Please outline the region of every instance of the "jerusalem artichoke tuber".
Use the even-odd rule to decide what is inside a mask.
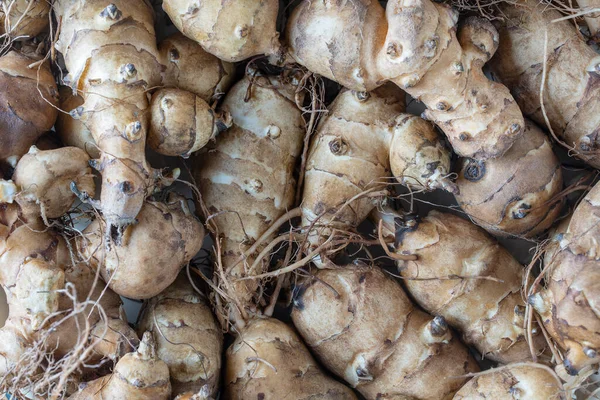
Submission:
[[[399,284],[388,277],[378,268],[359,264],[328,270],[318,270],[313,278],[295,288],[292,316],[295,325],[309,346],[327,368],[342,378],[369,400],[401,399],[449,399],[467,379],[451,379],[479,369],[468,351],[452,334],[444,319],[440,317],[433,318],[415,307],[405,294]]]
[[[474,222],[493,234],[502,236],[511,235],[526,237],[533,237],[545,231],[557,219],[565,200],[557,197],[562,188],[562,170],[558,159],[553,152],[551,143],[543,132],[529,121],[525,122],[525,132],[501,158],[485,160],[462,159],[458,167],[458,177],[456,181],[459,191],[455,196],[460,206]]]
[[[50,19],[49,15],[51,7],[51,3],[46,0],[9,0],[3,1],[0,5],[0,34],[5,34],[15,39],[30,38],[42,33],[48,29]]]

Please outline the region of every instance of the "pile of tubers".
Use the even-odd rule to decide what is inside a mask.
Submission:
[[[0,302],[0,398],[99,400],[351,400],[600,399],[600,179],[600,5],[599,1],[511,0],[234,0],[0,0]]]

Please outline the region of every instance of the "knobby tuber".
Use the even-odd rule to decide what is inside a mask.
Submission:
[[[248,255],[240,262],[240,258],[247,249],[266,232],[272,223],[293,207],[296,185],[293,174],[297,159],[300,155],[305,134],[305,123],[295,101],[296,86],[294,77],[255,76],[244,78],[230,90],[224,100],[222,109],[231,115],[233,123],[232,127],[220,134],[214,146],[194,159],[194,177],[199,186],[207,212],[216,225],[221,236],[222,266],[233,279],[261,274],[265,269],[265,259],[253,266],[255,254]],[[247,307],[257,284],[251,280],[231,282],[236,288],[235,293],[243,307]],[[269,239],[256,250],[263,250]]]
[[[150,333],[145,333],[138,349],[134,352],[126,354],[116,365],[112,374],[87,383],[81,384],[78,392],[68,398],[72,400],[115,400],[119,399],[138,400],[170,400],[171,390],[169,378],[169,370],[167,364],[157,357],[154,340]]]
[[[600,254],[598,242],[599,230],[600,185],[596,184],[577,207],[572,216],[567,229],[558,242],[558,249],[551,249],[551,254],[546,256],[546,288],[530,296],[529,301],[540,315],[545,327],[556,342],[564,351],[564,365],[568,373],[575,375],[585,366],[598,363],[600,359],[600,319],[598,315],[598,302],[600,298],[600,288],[597,276],[600,269]]]
[[[356,396],[349,388],[327,376],[319,366],[293,329],[282,322],[272,318],[255,318],[248,323],[228,349],[226,355],[225,387],[224,400],[269,399],[310,399],[355,400]]]
[[[279,8],[279,0],[240,0],[232,1],[210,0],[199,2],[188,0],[164,0],[163,8],[178,29],[186,36],[196,41],[208,52],[227,62],[237,62],[260,54],[276,54],[280,51],[279,34],[276,29],[276,25]]]
[[[501,158],[486,160],[462,159],[458,166],[458,177],[456,181],[459,191],[455,196],[460,206],[476,224],[481,226],[494,235],[514,235],[524,237],[533,237],[545,231],[557,219],[565,200],[557,197],[562,188],[562,170],[558,159],[553,152],[551,143],[545,134],[529,121],[525,121],[525,132]]]
[[[424,218],[420,219],[410,214],[402,215],[387,209],[382,211],[378,210],[373,214],[374,220],[382,222],[384,236],[395,239],[395,251],[399,254],[412,254],[417,256],[416,260],[399,260],[397,265],[409,292],[419,305],[432,314],[444,317],[449,324],[461,332],[466,343],[473,346],[485,357],[503,363],[526,360],[532,357],[525,337],[524,320],[526,307],[521,295],[523,268],[510,254],[482,229],[455,215],[432,211]],[[532,346],[536,351],[540,351],[544,336],[536,334]]]
[[[543,365],[530,363],[520,363],[513,365],[509,365],[484,372],[474,377],[457,392],[452,400],[476,400],[483,399],[506,400],[522,399],[533,400],[565,400],[566,398],[561,381],[551,369]]]
[[[398,284],[377,267],[368,267],[364,265],[347,265],[341,268],[318,270],[313,277],[296,287],[293,303],[292,319],[300,334],[322,363],[331,371],[342,378],[368,399],[449,399],[467,379],[450,379],[478,370],[476,362],[458,339],[453,337],[450,329],[443,318],[430,316],[415,307]]]
[[[49,25],[49,15],[51,7],[51,2],[44,0],[10,0],[4,1],[0,4],[0,34],[6,34],[14,39],[31,38],[47,30]]]
[[[312,227],[309,240],[316,246],[332,233],[332,228],[347,231],[357,227],[385,195],[369,196],[371,192],[378,193],[391,184],[391,174],[401,183],[418,190],[430,190],[442,188],[452,191],[456,189],[449,177],[451,152],[445,148],[433,126],[420,118],[404,113],[405,105],[403,92],[394,85],[388,84],[368,93],[345,90],[339,94],[329,108],[328,114],[322,119],[312,140],[307,159],[302,207],[302,227]]]
[[[234,65],[223,61],[207,52],[197,43],[178,33],[163,40],[158,46],[160,61],[166,68],[163,74],[163,86],[171,88],[176,88],[191,92],[205,101],[210,102],[223,96],[232,84],[235,72]]]
[[[148,146],[158,153],[170,156],[180,156],[187,158],[194,152],[202,148],[221,131],[231,127],[231,121],[227,112],[222,116],[218,115],[203,99],[190,92],[177,89],[161,89],[152,96],[150,109],[152,114],[150,128],[148,135]]]
[[[600,75],[600,56],[583,40],[571,21],[551,22],[563,16],[560,13],[534,0],[528,0],[515,5],[507,5],[501,9],[508,19],[507,25],[500,25],[500,44],[499,49],[491,64],[493,71],[511,90],[524,114],[534,120],[541,126],[547,126],[546,117],[555,134],[580,158],[596,168],[600,167],[600,157],[597,153],[600,148],[600,87],[597,83]],[[540,99],[540,94],[543,89],[543,108]]]
[[[194,290],[185,274],[180,274],[174,283],[158,295],[150,299],[143,309],[137,331],[147,331],[152,332],[156,345],[157,356],[167,364],[170,372],[172,391],[173,396],[188,392],[197,393],[201,391],[207,396],[215,397],[219,390],[223,341],[221,330],[216,321],[209,306],[201,296]]]
[[[578,4],[582,10],[582,11],[586,12],[585,19],[592,37],[597,36],[600,31],[600,0],[577,0]],[[588,12],[592,10],[596,10],[593,12]]]
[[[17,159],[27,152],[30,147],[42,134],[51,129],[57,117],[58,91],[54,78],[47,63],[43,63],[34,68],[27,68],[36,60],[18,52],[12,51],[0,58],[0,102],[0,161],[6,161],[14,165]]]
[[[127,226],[121,234],[120,245],[114,246],[112,234],[107,240],[107,223],[102,219],[96,219],[85,229],[79,243],[82,252],[93,268],[100,268],[101,274],[111,289],[122,296],[137,299],[145,299],[157,295],[174,282],[182,266],[191,260],[201,248],[204,237],[204,227],[190,211],[184,198],[178,195],[172,195],[164,202],[146,201],[138,215],[136,224]]]
[[[304,1],[294,10],[287,23],[287,34],[291,57],[310,70],[338,82],[348,88],[359,91],[370,91],[388,80],[397,84],[428,107],[424,117],[435,122],[447,135],[456,153],[464,157],[483,159],[498,157],[506,152],[523,131],[524,121],[520,110],[506,87],[487,79],[482,71],[483,64],[491,58],[498,46],[498,33],[488,21],[472,18],[466,19],[457,37],[456,30],[458,15],[448,6],[426,0],[410,1],[400,0],[388,1],[386,11],[374,0],[337,2],[325,1],[316,2]]]
[[[102,184],[100,202],[97,206],[102,210],[104,218],[108,221],[109,231],[114,227],[121,229],[134,221],[141,208],[145,198],[152,193],[157,180],[163,177],[148,165],[145,155],[146,135],[149,123],[147,90],[161,83],[161,71],[153,22],[153,12],[147,1],[104,0],[72,1],[58,0],[54,2],[54,12],[62,24],[56,47],[62,54],[69,74],[65,79],[74,90],[83,97],[85,103],[70,113],[80,119],[90,131],[101,153],[100,159],[94,160],[93,166],[102,173]]]

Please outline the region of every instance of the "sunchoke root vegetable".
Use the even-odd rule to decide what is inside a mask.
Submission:
[[[430,313],[444,317],[449,324],[461,332],[466,343],[473,346],[485,357],[503,363],[526,360],[531,357],[524,330],[525,304],[521,296],[523,268],[511,255],[483,230],[470,222],[454,215],[432,211],[424,218],[420,219],[410,214],[401,215],[390,210],[377,211],[373,214],[375,221],[382,221],[384,236],[395,238],[395,251],[399,254],[412,254],[417,256],[416,260],[399,260],[397,265],[408,290],[417,303]],[[544,336],[537,334],[533,346],[538,351]]]
[[[82,385],[77,393],[69,397],[70,400],[96,400],[100,399],[107,400],[125,399],[138,400],[170,400],[171,390],[169,378],[169,370],[167,364],[157,357],[154,340],[150,333],[145,333],[137,350],[124,356],[116,365],[112,374]]]
[[[153,12],[149,4],[142,0],[115,0],[111,2],[105,0],[77,1],[59,0],[54,3],[54,10],[57,17],[63,20],[56,47],[63,55],[69,74],[67,78],[71,87],[81,93],[85,104],[76,108],[72,115],[81,119],[90,131],[101,153],[101,157],[92,164],[102,173],[102,187],[99,207],[108,223],[108,233],[115,227],[121,230],[124,226],[133,223],[146,197],[151,193],[160,174],[149,166],[145,157],[146,134],[149,122],[147,90],[160,84],[160,66],[153,23]]]
[[[389,83],[369,93],[346,91],[341,92],[330,107],[327,115],[321,120],[311,144],[307,159],[302,207],[303,227],[314,226],[310,241],[316,246],[331,234],[331,228],[347,230],[357,227],[384,196],[369,197],[363,194],[384,190],[391,182],[389,178],[392,173],[398,181],[417,190],[431,190],[439,188],[455,191],[454,183],[447,177],[450,172],[450,151],[445,148],[433,126],[419,118],[405,113],[404,92]]]
[[[146,202],[138,215],[136,224],[130,225],[123,231],[120,246],[115,246],[112,242],[106,243],[107,222],[97,219],[84,230],[84,234],[79,243],[81,250],[93,268],[100,268],[101,274],[111,289],[122,296],[137,299],[145,299],[157,295],[174,282],[181,267],[191,260],[201,248],[204,237],[204,227],[190,211],[184,198],[173,194],[165,203],[150,201]]]
[[[73,118],[69,113],[84,104],[84,100],[81,96],[74,94],[72,89],[66,86],[59,87],[60,108],[68,113],[59,113],[55,126],[57,135],[65,146],[72,146],[80,148],[84,150],[94,159],[99,159],[101,154],[91,132],[80,119]]]
[[[276,25],[279,8],[279,0],[242,0],[230,1],[212,0],[197,2],[190,0],[164,0],[163,8],[178,29],[186,36],[196,41],[208,52],[227,62],[237,62],[260,54],[275,54],[280,51],[279,34],[276,29]]]
[[[148,146],[160,154],[172,156],[180,156],[187,158],[192,153],[203,147],[220,132],[231,126],[231,120],[227,112],[222,116],[217,114],[203,99],[190,92],[177,89],[161,89],[152,95],[151,106],[151,123],[148,138]]]
[[[94,185],[89,176],[88,158],[81,149],[63,148],[55,150],[31,152],[20,160],[15,171],[15,184],[5,181],[0,182],[1,187],[13,186],[17,201],[10,205],[5,196],[0,203],[0,282],[7,294],[10,312],[8,322],[0,331],[0,374],[3,378],[0,390],[21,388],[23,376],[27,376],[26,385],[31,385],[39,363],[34,352],[48,352],[47,362],[59,362],[65,356],[72,357],[75,363],[95,363],[107,358],[114,360],[128,351],[137,340],[135,333],[124,320],[120,298],[100,281],[95,281],[95,273],[84,264],[73,264],[65,238],[42,221],[39,202],[50,216],[57,217],[67,211],[74,198],[69,189],[70,181],[76,181],[93,193]],[[34,382],[30,390],[48,390],[38,386],[49,382]]]
[[[292,328],[282,322],[272,318],[255,318],[249,322],[226,353],[225,389],[224,400],[251,399],[313,399],[350,400],[357,399],[351,389],[327,376],[318,365]]]
[[[450,379],[478,370],[478,366],[465,347],[452,334],[444,319],[440,317],[432,317],[416,308],[408,298],[400,286],[377,267],[368,267],[364,265],[348,265],[341,268],[317,271],[314,278],[296,287],[293,303],[292,319],[300,334],[324,365],[355,388],[368,399],[449,399],[467,379]]]
[[[425,0],[408,2],[401,0],[388,1],[385,12],[376,0],[361,0],[340,2],[322,1],[304,1],[293,11],[287,24],[287,35],[291,56],[300,64],[353,90],[369,92],[387,80],[397,84],[428,107],[425,116],[436,123],[447,135],[456,153],[464,157],[483,159],[501,156],[523,132],[524,119],[507,88],[486,78],[482,71],[483,65],[494,53],[498,45],[498,33],[488,21],[472,18],[467,19],[457,37],[456,32],[457,14],[445,5]]]
[[[530,296],[529,301],[540,315],[546,328],[552,337],[564,351],[564,365],[568,373],[575,375],[585,366],[598,363],[600,359],[600,319],[598,315],[598,302],[600,298],[600,290],[597,276],[600,269],[600,253],[597,239],[600,234],[599,226],[600,185],[596,184],[574,211],[566,232],[558,242],[559,249],[553,249],[554,255],[546,258],[546,288]]]
[[[81,149],[74,147],[65,147],[54,150],[40,151],[34,146],[20,159],[14,171],[12,179],[18,190],[13,199],[19,204],[24,214],[39,214],[44,218],[58,218],[67,213],[76,198],[75,194],[71,191],[70,186],[73,182],[90,197],[94,197],[95,187],[92,172],[88,166],[89,156]]]
[[[586,44],[570,21],[552,22],[563,15],[534,0],[530,0],[501,8],[512,23],[500,27],[500,44],[498,52],[491,64],[494,72],[511,90],[524,114],[542,126],[546,126],[544,111],[555,134],[583,160],[596,168],[600,167],[600,157],[597,153],[600,148],[600,86],[596,85],[600,72],[600,56]],[[543,109],[540,100],[540,93],[543,88]],[[547,31],[547,43],[544,39]]]
[[[527,237],[533,237],[549,228],[559,215],[565,201],[556,197],[562,189],[562,172],[559,160],[553,152],[551,144],[546,135],[530,121],[526,121],[525,132],[501,158],[486,160],[462,159],[459,164],[456,183],[459,189],[455,196],[459,204],[475,223],[481,226],[491,233],[497,235],[513,235]]]
[[[235,71],[234,65],[223,61],[207,52],[197,43],[181,34],[177,33],[163,40],[158,46],[160,61],[166,68],[162,76],[164,86],[175,88],[191,92],[207,102],[217,99],[225,94],[233,82]]]
[[[150,300],[142,312],[138,330],[152,332],[156,345],[157,356],[169,366],[173,396],[187,392],[197,393],[202,391],[205,395],[215,397],[219,390],[219,386],[223,340],[221,329],[218,325],[209,306],[201,296],[194,290],[185,274],[180,274],[174,283],[161,293]]]
[[[0,57],[0,100],[0,161],[8,161],[14,164],[19,157],[26,153],[29,149],[43,133],[51,129],[57,117],[58,93],[56,84],[47,62],[33,68],[27,67],[37,60],[14,51]]]
[[[566,400],[566,396],[560,380],[548,367],[539,364],[527,363],[520,363],[515,365],[509,365],[491,370],[473,378],[457,392],[452,400],[478,400],[483,399],[512,400],[516,399],[539,400]]]
[[[259,265],[253,266],[255,254],[249,254],[245,260],[238,262],[243,253],[266,232],[272,223],[293,207],[296,186],[293,174],[297,159],[300,155],[305,134],[305,123],[300,109],[296,106],[294,78],[269,76],[246,77],[235,85],[225,97],[222,109],[231,115],[234,126],[219,135],[215,145],[194,159],[194,174],[207,209],[223,238],[221,243],[222,263],[225,270],[230,272],[231,281],[241,277],[257,275],[265,271],[265,263],[259,260]],[[250,302],[256,283],[247,279],[246,281],[231,282],[236,288],[235,293],[243,307]],[[262,250],[268,239],[257,250]]]
[[[51,6],[51,2],[44,0],[8,0],[0,3],[0,34],[6,34],[12,38],[16,39],[33,37],[47,30],[50,21],[49,16]]]
[[[576,0],[581,9],[586,12],[585,17],[586,22],[590,31],[591,36],[597,36],[600,30],[600,0]],[[592,10],[596,11],[592,13],[588,13]]]

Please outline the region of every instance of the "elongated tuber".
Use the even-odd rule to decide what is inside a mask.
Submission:
[[[148,146],[160,154],[172,156],[181,156],[185,158],[203,147],[220,132],[231,126],[231,121],[227,112],[221,117],[201,98],[190,92],[177,89],[160,89],[152,97],[150,110],[152,114],[150,128],[148,135]]]
[[[533,237],[545,231],[557,219],[565,200],[557,197],[562,188],[562,170],[558,159],[553,152],[551,144],[546,135],[530,121],[526,121],[525,132],[502,158],[485,160],[462,159],[458,167],[458,177],[456,181],[459,191],[455,196],[459,204],[475,223],[481,226],[494,235],[513,235],[525,237]]]
[[[215,397],[219,390],[223,341],[221,330],[216,321],[209,306],[199,294],[195,292],[185,274],[180,274],[174,283],[158,295],[150,299],[142,312],[138,330],[151,332],[156,343],[157,356],[167,364],[170,372],[172,391],[173,396],[187,392],[197,393],[201,391],[208,397]]]
[[[347,265],[337,269],[317,271],[313,278],[295,288],[292,316],[295,325],[308,345],[326,367],[359,391],[367,399],[449,399],[467,379],[450,379],[478,370],[477,364],[463,345],[452,334],[444,319],[440,317],[433,318],[415,307],[398,284],[377,267],[368,267],[364,265]]]
[[[485,372],[473,378],[458,391],[452,400],[475,400],[484,399],[511,400],[516,399],[539,400],[563,400],[567,398],[560,380],[550,368],[539,364],[527,363],[520,363],[515,365],[508,365]]]
[[[279,2],[275,0],[242,0],[230,1],[212,0],[197,2],[190,0],[164,0],[163,8],[178,29],[186,36],[196,41],[208,52],[227,62],[237,62],[260,54],[276,54],[279,50],[279,34],[276,29],[276,25],[279,8]]]
[[[204,236],[204,230],[202,225],[190,211],[183,196],[174,195],[169,198],[166,203],[149,201],[145,203],[137,218],[137,224],[128,226],[122,233],[120,246],[105,242],[107,225],[106,221],[96,219],[85,229],[84,234],[79,243],[81,250],[93,268],[100,268],[101,274],[111,289],[120,295],[136,299],[145,299],[157,295],[174,282],[180,269],[201,249]]]
[[[169,370],[166,364],[157,357],[154,340],[150,333],[145,333],[137,350],[124,356],[116,365],[111,375],[80,385],[80,390],[75,394],[69,397],[70,400],[115,400],[124,398],[134,400],[166,400],[170,399],[171,389],[169,378]]]
[[[231,115],[234,126],[219,135],[215,145],[194,159],[194,176],[202,194],[204,203],[222,238],[221,244],[223,268],[234,278],[257,275],[265,271],[266,264],[264,259],[252,268],[256,254],[250,254],[240,261],[244,252],[267,231],[271,224],[293,207],[296,183],[293,174],[297,159],[301,152],[306,127],[301,112],[294,101],[296,88],[291,77],[255,76],[246,77],[232,88],[225,98],[222,109]],[[252,280],[233,282],[240,304],[249,304],[256,285]],[[268,240],[257,249],[262,251]]]
[[[69,146],[78,147],[84,150],[94,159],[99,159],[101,154],[91,132],[80,119],[73,118],[69,112],[84,104],[84,100],[81,96],[74,94],[72,89],[66,86],[59,87],[60,108],[68,113],[59,113],[55,126],[57,135],[65,146]]]
[[[470,18],[465,21],[460,32],[456,36],[457,14],[445,5],[425,0],[407,2],[403,0],[388,1],[385,12],[378,2],[369,0],[338,2],[302,2],[293,12],[287,24],[287,33],[291,57],[310,70],[340,83],[348,88],[359,91],[370,91],[388,80],[397,84],[428,107],[425,116],[437,124],[446,134],[456,153],[464,157],[483,159],[498,157],[506,152],[523,131],[523,116],[507,88],[486,78],[482,71],[483,64],[491,58],[498,46],[498,33],[490,23],[484,20]]]
[[[3,89],[0,93],[0,161],[7,161],[15,163],[8,158],[18,158],[27,152],[30,147],[42,134],[51,129],[57,117],[58,94],[57,87],[47,62],[33,68],[27,67],[37,60],[14,51],[0,57],[0,85]]]
[[[225,389],[224,400],[261,399],[314,399],[351,400],[356,398],[353,392],[342,384],[327,376],[318,365],[292,328],[280,321],[270,318],[256,318],[251,320],[228,349],[226,353]]]
[[[600,157],[596,154],[600,148],[600,87],[597,83],[600,72],[600,57],[580,36],[571,21],[552,22],[563,15],[534,0],[529,0],[515,4],[507,5],[501,9],[509,21],[499,27],[501,38],[498,52],[491,64],[494,72],[512,91],[524,114],[542,126],[546,126],[546,116],[555,134],[580,158],[596,168],[600,167]],[[540,92],[543,91],[543,108],[540,99]]]
[[[307,159],[302,207],[303,227],[311,227],[310,239],[315,246],[324,241],[331,233],[332,228],[347,231],[357,227],[384,196],[368,196],[370,192],[381,192],[390,184],[392,173],[398,181],[417,190],[432,190],[436,188],[445,188],[451,191],[455,189],[454,184],[447,177],[450,172],[450,152],[442,144],[439,136],[429,123],[409,114],[404,114],[404,93],[391,83],[369,93],[341,92],[329,108],[328,115],[322,119],[312,140]]]
[[[521,296],[523,268],[512,256],[482,229],[459,217],[433,210],[423,219],[410,215],[401,215],[390,210],[378,211],[374,215],[375,220],[383,223],[385,237],[395,238],[395,251],[399,254],[412,254],[417,256],[416,260],[398,261],[398,268],[412,297],[427,311],[435,315],[443,316],[449,324],[461,332],[466,343],[473,346],[485,357],[503,363],[526,360],[532,357],[526,340],[524,327],[525,303]],[[532,346],[536,351],[540,350],[543,336],[538,333],[534,338],[535,342]]]
[[[175,88],[191,92],[208,103],[224,95],[232,84],[235,72],[234,65],[223,61],[211,54],[206,52],[199,44],[181,34],[177,33],[163,40],[158,46],[160,61],[166,68],[162,77],[164,87]]]
[[[148,165],[145,155],[146,135],[149,123],[147,90],[160,84],[160,66],[153,23],[153,13],[149,3],[139,0],[132,1],[116,0],[109,2],[104,0],[82,1],[59,0],[54,3],[54,13],[63,22],[56,47],[63,55],[69,74],[67,79],[71,87],[83,96],[85,102],[71,113],[87,126],[100,150],[101,157],[92,164],[102,175],[102,187],[99,207],[109,226],[121,228],[134,222],[146,197],[151,193],[160,174]]]
[[[600,253],[598,243],[599,227],[600,185],[596,184],[574,211],[566,232],[558,242],[558,249],[553,249],[546,259],[546,288],[530,296],[529,301],[542,318],[544,325],[554,340],[564,351],[564,365],[568,373],[575,375],[585,366],[598,363],[600,359],[600,319],[598,315],[598,302],[600,295],[597,276],[600,269]]]

